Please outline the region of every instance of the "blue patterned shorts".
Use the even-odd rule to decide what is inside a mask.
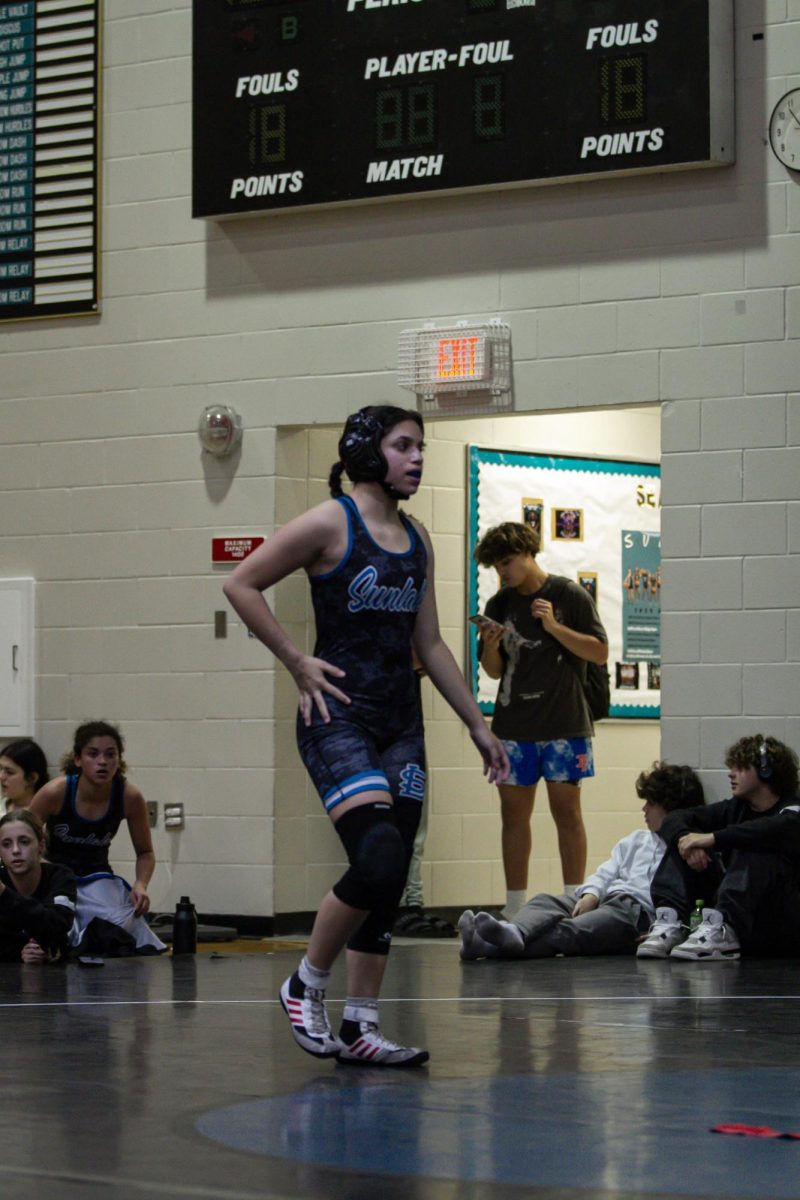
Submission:
[[[573,738],[539,742],[502,740],[508,756],[511,768],[506,784],[527,787],[536,784],[541,778],[554,782],[576,782],[594,775],[592,743],[590,738]]]
[[[418,705],[394,710],[385,705],[371,707],[359,702],[346,706],[329,696],[325,699],[332,719],[326,726],[315,709],[311,727],[305,727],[298,714],[297,737],[299,752],[327,812],[333,811],[341,802],[364,792],[386,792],[396,801],[401,799],[422,802],[425,795],[426,768],[423,727]]]

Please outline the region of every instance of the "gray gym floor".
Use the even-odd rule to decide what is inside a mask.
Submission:
[[[429,1067],[402,1072],[317,1062],[295,1046],[276,995],[303,949],[281,943],[253,954],[217,947],[194,957],[108,960],[102,968],[0,966],[4,1127],[0,1197],[50,1200],[315,1197],[339,1200],[439,1200],[530,1197],[534,1200],[800,1197],[800,1140],[722,1135],[711,1127],[731,1123],[800,1134],[799,962],[678,963],[611,958],[460,964],[457,941],[398,942],[390,957],[381,1010],[385,1034],[430,1049]],[[337,968],[330,991],[332,1016],[339,1017],[343,978]]]

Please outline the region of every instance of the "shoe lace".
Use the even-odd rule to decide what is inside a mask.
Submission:
[[[371,1041],[387,1051],[398,1051],[404,1048],[383,1036],[377,1024],[370,1022],[361,1022],[361,1029],[362,1035],[369,1036]]]
[[[309,1019],[307,1025],[310,1032],[316,1035],[329,1034],[331,1029],[325,1006],[325,994],[324,990],[306,987],[304,998],[308,1003]]]

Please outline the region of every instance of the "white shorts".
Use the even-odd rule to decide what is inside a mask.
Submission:
[[[71,947],[78,947],[91,920],[97,916],[122,928],[134,939],[137,949],[149,945],[159,952],[166,950],[166,946],[152,931],[144,918],[135,916],[133,904],[130,898],[131,888],[125,880],[115,874],[97,873],[83,878],[77,877],[77,896],[76,913],[69,940]]]

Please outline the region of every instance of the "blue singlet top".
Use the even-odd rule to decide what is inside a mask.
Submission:
[[[382,548],[372,539],[351,497],[338,497],[348,517],[348,546],[340,563],[330,572],[309,578],[317,632],[314,655],[346,671],[346,678],[336,681],[352,700],[391,706],[416,703],[416,689],[411,654],[411,638],[418,610],[424,599],[426,589],[427,551],[412,522],[403,513],[399,514],[410,540],[408,550],[397,553]]]

